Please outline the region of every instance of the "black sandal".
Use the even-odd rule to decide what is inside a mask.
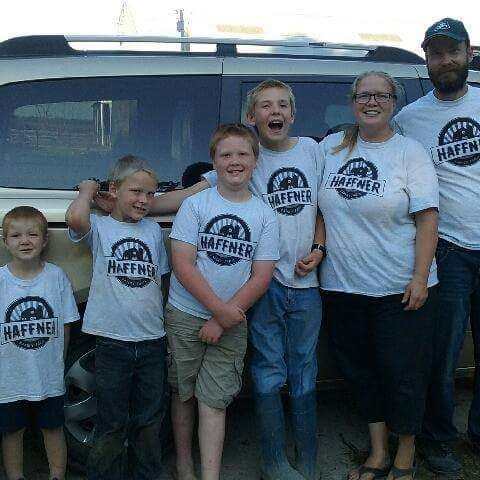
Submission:
[[[399,479],[402,477],[407,476],[411,476],[411,479],[414,480],[416,472],[416,465],[412,466],[414,467],[408,468],[403,468],[405,469],[394,467],[396,466],[392,466],[390,472],[392,475],[392,479],[395,480]]]
[[[359,480],[361,480],[361,477],[366,474],[373,474],[373,478],[372,476],[371,479],[372,480],[383,478],[387,476],[391,470],[390,466],[383,468],[379,468],[369,467],[365,465],[362,465],[357,469],[359,477],[358,476]]]

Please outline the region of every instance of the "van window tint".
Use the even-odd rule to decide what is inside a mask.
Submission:
[[[219,78],[214,76],[180,76],[160,77],[138,77],[90,78],[29,82],[0,87],[0,150],[1,186],[49,189],[71,189],[83,179],[93,177],[105,180],[115,160],[129,153],[141,156],[148,160],[156,171],[161,182],[179,182],[186,167],[194,162],[209,161],[208,140],[217,124],[219,113]]]
[[[355,78],[338,81],[298,82],[286,81],[292,88],[295,96],[297,112],[291,131],[292,135],[309,136],[319,141],[329,132],[342,125],[354,122],[350,101],[351,84]],[[243,105],[249,90],[255,87],[257,83],[243,83],[242,90]],[[405,105],[405,95],[402,91],[397,101],[396,112]],[[243,118],[247,114],[243,111]]]

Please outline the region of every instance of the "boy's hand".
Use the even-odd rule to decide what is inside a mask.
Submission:
[[[206,322],[200,330],[198,334],[198,338],[203,342],[209,344],[217,344],[222,335],[224,331],[223,327],[216,321],[214,317],[212,317]]]
[[[78,186],[79,194],[83,196],[87,196],[91,198],[92,199],[96,196],[100,186],[99,183],[93,180],[83,180]]]
[[[302,259],[298,260],[295,267],[295,272],[298,276],[303,277],[315,269],[320,264],[323,259],[324,255],[322,251],[318,249],[315,249]]]
[[[107,213],[111,213],[113,211],[115,200],[111,193],[107,191],[98,191],[94,198],[94,202],[96,206],[102,210]]]
[[[215,316],[223,328],[230,328],[246,320],[246,316],[243,310],[237,306],[229,304],[225,304],[221,311],[216,312]]]

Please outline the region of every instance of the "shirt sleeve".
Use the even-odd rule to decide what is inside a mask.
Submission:
[[[79,320],[80,317],[76,303],[73,292],[73,289],[69,279],[63,270],[60,270],[60,297],[62,300],[62,304],[63,312],[62,312],[64,324],[71,323]]]
[[[214,187],[217,186],[217,172],[214,170],[212,170],[201,175],[206,180],[210,187]]]
[[[410,139],[405,154],[407,181],[406,190],[409,197],[409,213],[412,214],[416,212],[430,208],[439,208],[439,189],[437,176],[432,162],[423,146],[415,140]]]
[[[200,223],[200,217],[194,202],[193,202],[192,198],[187,198],[182,204],[174,220],[171,232],[169,236],[172,239],[177,240],[197,246]]]
[[[273,211],[269,209],[265,209],[265,218],[262,230],[255,252],[253,261],[266,260],[272,260],[276,261],[280,259],[279,250],[279,229],[278,220]]]
[[[68,235],[71,241],[76,243],[80,242],[84,240],[92,247],[92,237],[93,233],[91,232],[97,231],[97,216],[91,213],[89,217],[90,225],[90,229],[87,233],[83,235],[79,234],[69,227],[68,230]]]

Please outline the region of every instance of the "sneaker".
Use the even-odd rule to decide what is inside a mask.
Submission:
[[[423,458],[428,469],[435,473],[442,474],[447,474],[449,479],[452,474],[460,474],[462,470],[462,463],[459,457],[450,443],[436,442],[418,442],[417,447],[418,454]]]

